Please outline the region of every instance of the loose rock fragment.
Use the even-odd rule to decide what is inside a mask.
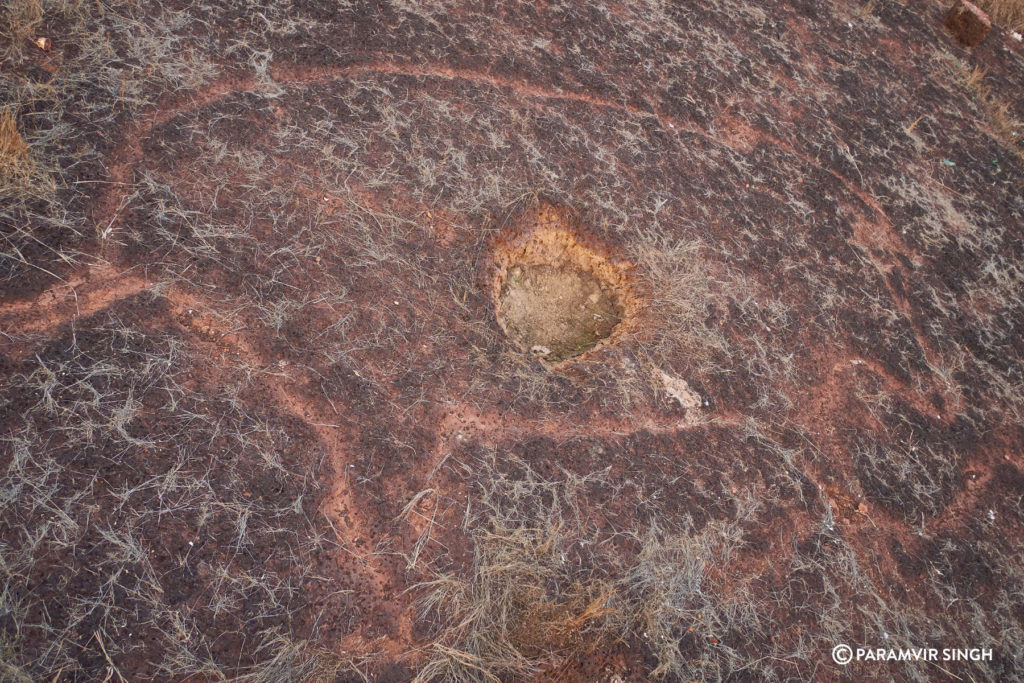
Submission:
[[[991,27],[991,22],[989,16],[979,8],[966,0],[958,0],[945,17],[944,24],[958,41],[964,45],[970,47],[976,46],[985,38]]]

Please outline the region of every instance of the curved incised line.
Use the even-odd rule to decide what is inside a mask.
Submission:
[[[717,138],[689,122],[666,115],[652,102],[649,110],[585,93],[546,88],[526,81],[504,78],[481,71],[436,64],[402,65],[372,60],[356,64],[334,67],[282,67],[273,71],[273,85],[289,87],[316,85],[353,77],[381,75],[468,82],[495,89],[511,91],[523,98],[579,102],[593,107],[614,110],[634,117],[655,119],[665,132],[685,132],[699,136],[713,144],[735,150],[736,146],[727,139]],[[109,189],[97,199],[95,217],[102,236],[106,236],[117,223],[125,203],[130,177],[143,157],[141,142],[153,130],[176,116],[201,109],[236,94],[259,91],[268,87],[269,83],[250,76],[231,76],[214,81],[210,86],[183,96],[153,111],[129,133],[112,155],[110,164],[111,182]],[[892,226],[885,212],[875,199],[847,178],[795,149],[787,143],[763,131],[755,131],[758,139],[773,145],[810,166],[826,171],[880,216],[879,227],[892,234]],[[881,274],[886,285],[891,291],[882,266],[872,258],[870,262]],[[895,292],[891,292],[896,306],[907,316]],[[920,336],[914,331],[923,350],[927,348]],[[43,300],[45,293],[35,300]]]
[[[662,112],[652,103],[646,109],[586,93],[546,88],[526,81],[504,78],[479,70],[452,67],[441,64],[401,65],[374,60],[356,64],[332,67],[279,67],[272,71],[274,85],[288,87],[328,83],[342,78],[375,75],[386,75],[468,82],[502,90],[510,90],[525,98],[579,102],[593,107],[614,110],[639,118],[654,118],[666,132],[684,132],[699,136],[715,145],[735,149],[729,142],[713,135],[690,122],[678,119]],[[121,149],[114,153],[115,161],[112,171],[115,193],[118,185],[126,184],[128,174],[142,156],[139,141],[153,129],[180,114],[198,110],[237,93],[256,92],[267,88],[269,83],[250,76],[231,76],[213,82],[210,86],[186,95],[179,107],[170,102],[151,113],[143,123],[127,134]],[[773,144],[812,167],[826,171],[860,199],[883,217],[887,226],[891,227],[884,211],[877,201],[849,179],[797,150],[787,143],[762,131],[757,131],[762,139]]]

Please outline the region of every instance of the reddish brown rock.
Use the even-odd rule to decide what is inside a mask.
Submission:
[[[982,41],[991,28],[991,22],[989,16],[979,8],[966,0],[958,0],[945,17],[944,24],[959,42],[968,47],[974,47]]]

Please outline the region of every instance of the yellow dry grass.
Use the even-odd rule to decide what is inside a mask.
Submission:
[[[0,114],[0,186],[4,187],[18,183],[30,177],[34,169],[34,165],[28,145],[19,132],[16,119],[10,110],[3,110]]]
[[[1024,159],[1024,122],[1016,118],[1010,107],[1010,103],[994,93],[992,87],[985,81],[987,70],[981,67],[976,67],[972,71],[962,70],[960,76],[965,87],[973,95],[984,114],[988,124],[992,131],[998,139]]]
[[[994,23],[1018,32],[1024,31],[1024,0],[982,0],[975,3],[989,14]]]
[[[26,46],[27,41],[31,41],[36,30],[43,21],[44,9],[42,0],[11,0],[0,6],[0,35],[8,39],[9,45],[5,48],[0,48],[0,55],[7,49],[18,55]]]

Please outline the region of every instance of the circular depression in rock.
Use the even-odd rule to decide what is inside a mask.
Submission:
[[[496,257],[497,273],[494,288],[496,315],[501,328],[523,349],[551,364],[578,356],[604,343],[615,335],[616,330],[630,315],[632,306],[623,266],[582,245],[572,233],[559,230],[543,230],[535,233],[518,245],[499,251]]]

